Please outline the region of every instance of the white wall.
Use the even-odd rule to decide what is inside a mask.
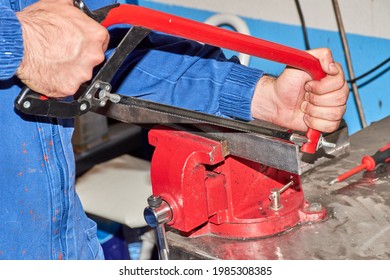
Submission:
[[[143,2],[155,2],[205,10],[222,13],[231,13],[245,17],[295,25],[300,25],[297,9],[293,0],[147,0]],[[390,39],[390,0],[338,0],[345,27],[347,32],[362,35],[378,37]],[[334,31],[338,30],[331,0],[299,0],[305,17],[306,23],[308,27]]]

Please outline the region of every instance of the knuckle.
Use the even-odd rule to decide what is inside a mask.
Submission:
[[[103,52],[99,52],[96,56],[96,60],[97,64],[99,64],[104,61],[105,57],[105,56]]]
[[[338,94],[336,98],[335,103],[340,106],[344,106],[346,104],[347,98],[344,94]]]
[[[330,49],[325,47],[326,48],[322,48],[322,49],[324,53],[324,54],[329,55],[327,54],[331,54],[331,50]]]
[[[109,35],[107,29],[99,25],[99,29],[98,27],[96,31],[96,36],[97,40],[101,41],[102,42],[106,41],[108,39]]]
[[[93,67],[99,64],[104,61],[105,57],[103,52],[98,50],[95,52],[97,53],[91,54],[90,62]]]
[[[343,85],[342,90],[346,99],[347,99],[349,94],[350,88],[349,90],[348,84],[346,80],[344,80],[344,84]]]
[[[336,80],[335,83],[338,88],[341,89],[346,85],[346,81],[344,77],[340,75],[339,75]]]
[[[92,71],[83,71],[81,75],[80,76],[80,80],[81,82],[77,85],[77,89],[81,84],[82,83],[88,81],[92,78]]]
[[[329,111],[328,113],[328,117],[327,119],[331,121],[339,121],[342,117],[344,113],[345,109],[344,105],[339,107],[335,108]]]
[[[88,52],[88,56],[85,57],[85,60],[86,64],[91,66],[91,68],[94,67],[104,61],[105,57],[103,50],[103,49],[95,47],[92,49],[91,47],[89,54]]]
[[[340,117],[339,119],[340,121],[342,117],[346,111],[346,106],[344,103],[344,105],[339,107],[339,113]]]
[[[76,93],[80,86],[81,85],[77,83],[73,83],[71,84],[70,84],[64,93],[65,96],[70,96]]]
[[[331,121],[336,121],[340,119],[340,115],[339,113],[335,111],[330,111],[332,112],[328,114],[328,118],[327,119]]]

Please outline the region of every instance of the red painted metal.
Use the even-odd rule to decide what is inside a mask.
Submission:
[[[319,80],[326,76],[317,58],[304,51],[235,32],[203,23],[165,13],[134,5],[122,4],[115,8],[113,8],[102,23],[106,27],[118,24],[127,24],[139,26],[181,37],[232,50],[284,64],[306,71],[314,80]],[[302,145],[301,151],[308,153],[315,153],[321,133],[313,129],[309,129],[306,135],[309,140],[309,142]]]
[[[312,129],[308,129],[306,136],[308,138],[308,142],[303,144],[301,148],[301,151],[306,153],[313,154],[317,151],[319,141],[321,137],[321,132],[320,132],[317,130]]]
[[[186,236],[197,236],[207,234],[213,234],[233,238],[251,238],[269,236],[282,232],[293,227],[302,222],[313,222],[323,220],[327,214],[325,209],[311,210],[304,198],[299,176],[237,157],[224,155],[224,147],[220,142],[185,132],[159,126],[149,131],[149,141],[155,148],[151,164],[151,178],[154,195],[160,195],[172,208],[173,218],[168,224]],[[283,206],[279,211],[272,210],[269,196],[272,189],[279,189],[292,180],[296,183],[281,194],[281,202]]]

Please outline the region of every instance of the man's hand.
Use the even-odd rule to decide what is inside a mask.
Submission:
[[[104,52],[107,48],[109,37],[107,30],[98,23],[91,19],[81,11],[73,6],[73,0],[42,0],[17,13],[18,18],[22,26],[24,45],[24,54],[22,62],[16,74],[22,81],[33,90],[52,98],[58,98],[72,95],[77,91],[81,84],[92,78],[93,68],[104,60]]]
[[[252,114],[254,118],[262,119],[290,129],[301,131],[305,131],[310,128],[324,132],[331,132],[337,129],[339,125],[346,108],[346,103],[349,91],[342,68],[339,64],[334,62],[332,55],[329,49],[315,49],[308,52],[318,58],[323,70],[328,75],[319,81],[313,80],[306,72],[289,67],[287,67],[278,78],[263,76],[258,83],[252,103]]]

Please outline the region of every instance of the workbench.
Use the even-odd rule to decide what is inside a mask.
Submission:
[[[330,186],[330,181],[346,171],[360,164],[363,155],[371,155],[390,141],[390,115],[350,136],[350,149],[347,154],[331,160],[308,171],[301,176],[302,184],[306,199],[310,202],[318,202],[327,209],[327,217],[323,222],[302,224],[275,236],[248,240],[223,238],[210,235],[192,238],[184,237],[172,230],[168,230],[167,237],[170,250],[170,259],[210,259],[265,260],[296,260],[329,259],[335,260],[346,259],[390,259],[390,162],[382,165],[372,172],[361,172],[343,181]]]

